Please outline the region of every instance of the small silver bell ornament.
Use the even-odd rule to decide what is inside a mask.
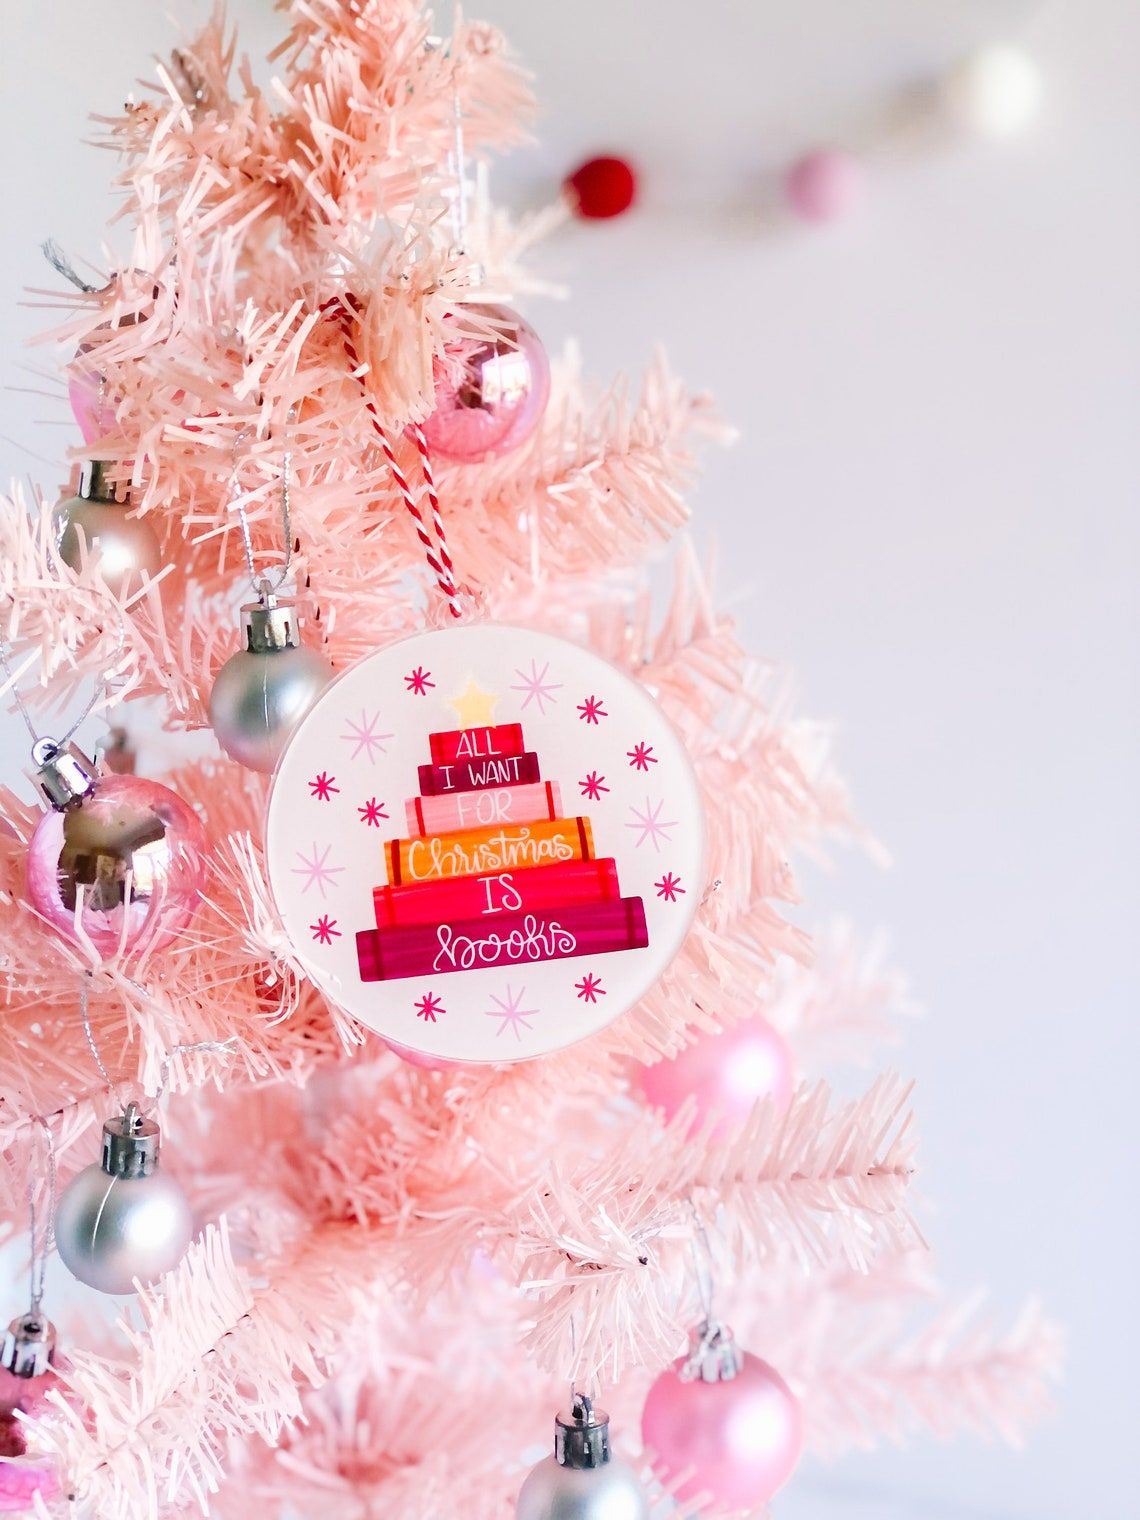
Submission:
[[[156,1122],[142,1116],[134,1103],[104,1123],[102,1161],[79,1172],[62,1192],[55,1215],[55,1239],[60,1258],[78,1280],[109,1295],[134,1292],[135,1279],[146,1284],[176,1266],[187,1249],[194,1228],[190,1206],[181,1185],[159,1167],[160,1131]]]
[[[517,1520],[648,1520],[651,1506],[634,1468],[612,1455],[609,1434],[609,1415],[595,1408],[585,1394],[575,1393],[572,1408],[556,1416],[554,1453],[537,1464],[525,1478],[516,1501]]]
[[[85,466],[78,495],[64,499],[56,506],[53,518],[58,551],[62,560],[73,570],[80,571],[85,557],[97,557],[98,574],[111,593],[120,598],[128,588],[139,588],[145,575],[154,578],[162,565],[161,548],[153,527],[147,518],[129,515],[130,504],[124,492],[121,501],[106,474],[106,464],[92,460]]]
[[[263,589],[258,600],[241,608],[244,647],[221,667],[210,694],[209,713],[214,732],[225,754],[248,768],[265,773],[272,772],[294,728],[333,677],[332,667],[322,655],[300,644],[296,604]]]

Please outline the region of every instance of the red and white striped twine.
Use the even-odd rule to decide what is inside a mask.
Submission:
[[[435,542],[431,538],[418,500],[397,458],[390,438],[368,389],[363,374],[357,374],[363,398],[389,469],[413,521],[428,564],[452,616],[459,620],[463,615],[435,483],[428,443],[418,423],[409,428],[419,454],[425,492],[430,506]],[[326,302],[323,309],[337,320],[341,327],[344,350],[354,372],[361,371],[361,362],[352,333],[351,319],[361,311],[359,299],[347,292],[342,301],[332,300]]]

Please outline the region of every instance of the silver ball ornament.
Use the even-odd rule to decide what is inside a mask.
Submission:
[[[190,1206],[181,1185],[158,1166],[159,1126],[130,1110],[103,1125],[103,1162],[86,1167],[74,1177],[61,1194],[55,1217],[55,1239],[60,1258],[77,1279],[106,1294],[126,1294],[134,1291],[135,1280],[147,1284],[176,1266],[186,1251],[194,1229]]]
[[[635,1469],[611,1454],[609,1439],[609,1419],[605,1412],[593,1408],[588,1397],[577,1395],[572,1409],[559,1414],[556,1421],[554,1454],[533,1467],[523,1482],[516,1503],[516,1520],[648,1520],[650,1504]]]
[[[154,578],[162,566],[161,548],[153,527],[147,519],[129,515],[129,502],[116,500],[114,489],[106,479],[100,462],[94,461],[86,472],[78,495],[62,500],[55,509],[53,520],[58,551],[62,560],[73,570],[80,571],[86,559],[96,559],[98,576],[115,596],[122,596],[128,588],[137,589],[145,577]]]
[[[313,704],[335,674],[325,657],[298,642],[295,610],[291,604],[271,598],[242,608],[246,646],[222,665],[212,688],[209,706],[211,724],[224,753],[248,768],[267,773],[273,770],[295,726]]]

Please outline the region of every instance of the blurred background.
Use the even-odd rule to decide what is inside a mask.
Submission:
[[[1135,1514],[1140,1478],[1132,1369],[1137,1357],[1136,1014],[1140,740],[1136,612],[1140,546],[1136,512],[1140,214],[1134,174],[1140,131],[1140,10],[1119,0],[1042,7],[963,0],[714,0],[705,6],[648,0],[480,0],[469,9],[501,26],[537,75],[540,144],[499,166],[492,186],[515,205],[541,204],[584,157],[616,151],[638,165],[642,195],[633,212],[611,222],[572,224],[537,254],[541,270],[572,285],[572,301],[526,307],[552,349],[573,334],[599,379],[643,365],[659,341],[690,385],[712,392],[741,441],[709,455],[694,500],[697,543],[720,543],[720,578],[754,649],[793,668],[800,711],[835,722],[837,754],[863,819],[893,852],[889,873],[854,855],[804,879],[812,922],[846,911],[864,931],[886,926],[926,1014],[893,1059],[918,1078],[924,1225],[951,1285],[990,1284],[994,1308],[1007,1320],[1026,1290],[1038,1290],[1070,1331],[1070,1363],[1057,1417],[1019,1458],[998,1447],[919,1445],[808,1468],[776,1505],[781,1520],[980,1516],[998,1520],[1120,1520]],[[113,161],[90,145],[89,112],[112,111],[149,64],[206,14],[206,1],[7,6],[2,111],[6,215],[0,227],[0,478],[31,477],[53,492],[75,436],[62,384],[42,378],[50,359],[23,345],[50,317],[21,304],[24,287],[50,283],[37,247],[45,236],[100,266]],[[971,47],[1000,38],[1024,48],[1042,72],[1041,106],[1022,131],[1002,139],[908,123],[916,94]],[[803,152],[828,143],[856,149],[863,165],[860,204],[828,223],[798,221],[780,209],[780,176]],[[230,0],[245,48],[258,56],[280,32],[270,0]],[[0,728],[3,776],[13,780],[26,764],[21,733]]]

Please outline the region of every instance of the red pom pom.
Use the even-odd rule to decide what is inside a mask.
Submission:
[[[574,203],[577,214],[584,219],[606,219],[621,215],[633,204],[637,189],[636,177],[630,164],[623,159],[614,157],[598,157],[586,161],[564,181],[564,187]]]

